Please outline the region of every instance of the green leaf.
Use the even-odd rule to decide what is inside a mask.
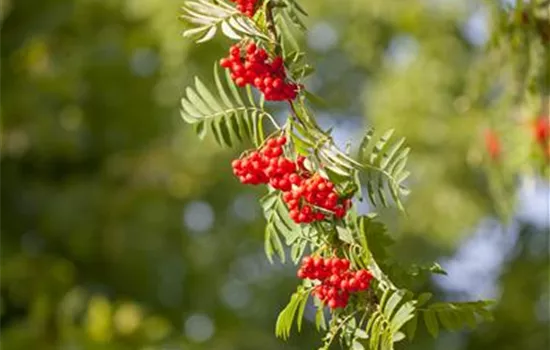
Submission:
[[[424,312],[424,321],[428,331],[432,336],[432,337],[436,338],[439,332],[439,328],[435,313],[433,310],[428,310]]]
[[[308,242],[306,240],[302,240],[292,245],[291,252],[291,258],[294,263],[297,264],[303,255],[307,246]]]
[[[492,315],[488,309],[492,302],[488,301],[475,301],[471,302],[440,302],[431,304],[428,308],[422,310],[427,328],[438,328],[438,318],[444,328],[452,331],[460,329],[467,326],[473,328],[477,323],[475,315],[485,315],[484,320],[488,321],[492,319]]]
[[[307,16],[307,14],[303,8],[299,5],[297,1],[293,0],[283,0],[286,6],[284,8],[285,15],[287,16],[291,23],[299,29],[305,32],[306,28],[300,16]]]
[[[426,292],[421,294],[420,294],[418,298],[417,299],[417,305],[418,307],[422,306],[428,302],[432,297],[432,293]]]
[[[202,43],[211,40],[216,34],[219,27],[226,37],[235,40],[240,40],[245,36],[262,38],[264,40],[269,40],[269,37],[263,33],[251,19],[244,15],[234,7],[223,1],[212,2],[207,0],[189,0],[184,3],[181,18],[194,25],[195,27],[184,31],[182,36],[193,38],[198,43]]]
[[[288,56],[290,52],[296,51],[300,51],[300,46],[297,41],[293,32],[292,27],[288,24],[293,22],[287,12],[279,12],[275,17],[277,28],[281,31],[282,35],[282,41],[283,53],[284,57]]]
[[[389,235],[384,224],[376,220],[377,216],[372,214],[365,216],[360,216],[358,219],[358,224],[360,231],[365,239],[364,243],[367,247],[363,248],[369,250],[377,261],[383,261],[387,259],[389,255],[387,250],[394,242],[393,238]]]
[[[299,293],[294,293],[286,307],[282,310],[277,319],[275,329],[275,333],[277,337],[282,337],[283,339],[287,339],[289,335],[298,305],[299,301]]]
[[[273,253],[276,252],[284,263],[285,255],[283,246],[279,237],[284,237],[286,244],[300,245],[296,248],[291,248],[292,261],[296,262],[303,253],[306,248],[305,243],[298,241],[299,237],[304,238],[304,235],[308,233],[310,228],[302,230],[299,226],[290,219],[287,208],[281,198],[281,193],[274,190],[269,190],[271,191],[260,200],[263,211],[267,222],[264,246],[266,247],[265,251],[271,262]]]
[[[416,301],[408,301],[401,306],[395,314],[392,319],[391,324],[391,328],[394,333],[396,332],[415,316],[414,312],[415,308]]]
[[[392,341],[395,343],[396,342],[398,342],[404,339],[405,339],[405,334],[401,332],[398,332],[394,334],[393,337]]]
[[[289,337],[291,328],[295,318],[296,312],[300,309],[298,313],[300,319],[297,321],[299,329],[301,326],[301,319],[303,316],[303,309],[308,300],[309,293],[303,289],[304,288],[299,287],[298,291],[292,294],[291,298],[289,302],[286,307],[282,310],[277,319],[275,328],[275,332],[276,336],[285,339]]]
[[[300,300],[300,303],[298,309],[297,323],[297,327],[298,331],[301,331],[302,322],[303,320],[303,316],[308,299],[308,295],[306,293],[306,296]]]
[[[451,310],[446,310],[444,311],[439,311],[437,314],[441,323],[446,329],[451,330],[457,330],[459,327],[457,323],[455,321],[453,317],[453,311]]]
[[[403,299],[408,294],[401,290],[395,290],[387,288],[383,293],[376,311],[372,313],[367,323],[365,330],[370,335],[369,344],[369,349],[375,350],[382,349],[393,349],[393,343],[403,340],[405,336],[401,329],[407,322],[414,318],[416,309],[415,306],[416,301],[412,300],[403,303]]]
[[[434,262],[430,268],[430,272],[434,273],[435,274],[447,275],[447,273],[439,264]]]
[[[266,235],[270,235],[265,239],[270,241],[273,251],[279,256],[280,260],[284,263],[286,259],[285,258],[285,254],[283,246],[279,236],[277,232],[278,231],[273,228],[273,224],[268,224],[266,227]],[[267,257],[271,260],[272,261],[271,257]]]
[[[315,106],[323,108],[327,108],[328,106],[327,102],[325,100],[309,91],[305,90],[303,90],[303,92],[307,100]]]
[[[387,301],[384,308],[384,314],[385,314],[389,317],[391,317],[394,310],[398,303],[402,300],[403,296],[400,292],[395,292]]]
[[[463,323],[465,323],[469,328],[473,329],[476,327],[477,323],[475,315],[475,312],[472,310],[462,309],[461,311],[460,309],[456,312],[458,312]]]
[[[322,329],[326,329],[326,321],[324,315],[324,309],[322,305],[318,305],[317,308],[315,319],[315,322],[316,328],[318,331]]]
[[[337,234],[338,234],[338,238],[342,241],[349,244],[353,244],[356,242],[355,241],[351,232],[345,227],[340,226],[336,226]]]
[[[204,137],[210,129],[216,141],[221,145],[229,147],[246,139],[259,143],[264,142],[263,127],[264,117],[273,122],[273,117],[255,103],[253,97],[249,96],[250,104],[245,104],[235,84],[228,74],[225,75],[225,84],[222,80],[215,63],[214,72],[215,90],[209,90],[199,78],[195,78],[194,88],[189,86],[186,90],[186,94],[181,101],[181,116],[185,122],[196,125],[195,129],[200,138]],[[227,94],[226,86],[231,92],[231,97]]]
[[[418,317],[413,317],[406,325],[406,333],[409,340],[412,341],[414,338],[416,331],[418,323]]]
[[[410,149],[405,146],[405,139],[400,139],[396,141],[392,141],[393,130],[382,132],[375,132],[372,128],[366,132],[360,146],[358,156],[358,160],[361,166],[364,171],[362,175],[368,192],[368,196],[371,203],[376,206],[380,205],[385,207],[389,204],[387,200],[385,190],[389,191],[393,200],[401,210],[403,209],[402,200],[408,193],[404,183],[410,173],[405,170],[408,154]]]

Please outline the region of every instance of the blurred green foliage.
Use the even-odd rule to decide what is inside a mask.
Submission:
[[[93,1],[89,0],[2,1],[1,82],[2,102],[1,343],[5,349],[304,349],[318,345],[313,325],[306,325],[302,334],[284,343],[273,336],[275,318],[295,283],[293,266],[269,265],[262,253],[263,225],[257,201],[260,192],[241,187],[231,176],[229,161],[236,153],[220,150],[211,139],[200,143],[179,118],[178,99],[195,74],[209,77],[213,61],[224,55],[229,40],[223,39],[197,46],[179,36],[185,25],[177,20],[180,1],[130,0]],[[310,31],[302,40],[317,71],[307,84],[332,107],[317,111],[339,126],[351,121],[395,129],[411,146],[412,195],[406,204],[409,217],[398,220],[394,210],[383,214],[398,239],[397,253],[404,260],[422,261],[450,255],[494,207],[480,165],[484,156],[479,132],[488,122],[509,117],[511,104],[506,97],[485,102],[483,96],[495,88],[490,82],[498,79],[502,86],[513,86],[514,78],[482,52],[485,19],[491,28],[490,10],[483,1],[391,1],[377,0],[321,1],[304,0]],[[495,321],[472,332],[444,336],[434,342],[422,329],[415,349],[543,349],[548,347],[548,229],[519,221],[518,238],[499,275]],[[526,111],[534,113],[536,101],[526,103]],[[441,300],[447,295],[433,284],[434,291]]]

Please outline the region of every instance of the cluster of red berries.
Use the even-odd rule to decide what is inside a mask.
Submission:
[[[220,64],[223,68],[229,69],[231,73],[231,77],[239,87],[243,87],[247,85],[252,85],[262,92],[266,100],[277,101],[292,100],[296,97],[298,88],[296,84],[290,82],[286,82],[286,75],[282,57],[279,56],[270,61],[268,54],[265,50],[257,47],[255,43],[250,43],[246,48],[244,55],[241,49],[238,45],[233,45],[230,49],[230,53],[228,57],[221,59]]]
[[[238,10],[242,13],[249,17],[253,17],[256,11],[257,7],[258,0],[230,0],[235,3],[236,3],[237,7]]]
[[[543,152],[549,160],[550,158],[550,119],[546,116],[541,116],[535,120],[535,121],[532,125],[532,131],[535,142],[541,146]],[[487,129],[485,132],[485,145],[487,152],[492,160],[497,160],[500,156],[502,152],[502,148],[501,141],[497,133],[491,129]]]
[[[319,280],[321,283],[314,288],[314,294],[324,303],[332,309],[343,307],[347,305],[349,299],[350,293],[367,290],[373,277],[369,271],[363,269],[355,271],[350,270],[350,263],[348,259],[333,258],[325,259],[321,257],[315,257],[307,256],[302,260],[302,264],[297,273],[298,277],[302,279]]]
[[[233,173],[238,177],[241,183],[254,185],[263,184],[268,184],[273,188],[284,192],[283,199],[289,210],[289,214],[292,220],[297,223],[308,223],[325,220],[327,214],[332,214],[338,218],[344,217],[351,204],[351,199],[341,199],[338,194],[333,183],[317,174],[311,174],[304,166],[305,157],[299,157],[295,162],[283,156],[283,147],[287,141],[285,135],[267,140],[266,144],[258,150],[249,153],[245,156],[232,162]]]
[[[287,141],[286,136],[282,136],[269,139],[263,147],[258,151],[253,151],[243,158],[232,161],[233,172],[243,184],[251,184],[253,185],[269,183],[273,188],[283,191],[291,191],[291,179],[296,173],[296,166],[293,161],[283,156],[283,147]]]
[[[340,198],[334,188],[333,183],[317,174],[307,178],[299,176],[290,179],[296,187],[283,195],[283,199],[287,205],[290,217],[297,223],[309,223],[315,221],[319,221],[325,219],[325,214],[316,208],[321,208],[328,212],[332,213],[338,218],[342,218],[351,205],[351,199],[346,199],[340,202]]]

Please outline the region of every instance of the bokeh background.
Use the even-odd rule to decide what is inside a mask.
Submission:
[[[211,80],[212,62],[225,54],[230,41],[222,38],[198,46],[180,36],[186,25],[177,19],[182,0],[5,0],[1,2],[1,90],[2,140],[1,163],[1,255],[0,342],[4,350],[48,350],[129,349],[152,350],[205,349],[211,350],[314,349],[320,339],[311,323],[285,343],[273,335],[276,316],[297,283],[292,265],[268,264],[263,253],[263,222],[257,201],[262,190],[240,186],[231,174],[230,160],[245,148],[222,151],[211,138],[201,143],[179,116],[179,97],[195,75]],[[382,213],[397,241],[395,253],[402,261],[426,262],[437,260],[450,274],[429,281],[418,288],[433,291],[440,300],[496,299],[495,320],[472,331],[444,333],[434,341],[422,327],[414,344],[400,344],[403,349],[453,349],[540,350],[549,348],[549,194],[547,184],[535,176],[523,176],[518,184],[519,200],[510,222],[502,225],[496,218],[484,171],[470,162],[484,158],[484,147],[478,135],[489,119],[507,118],[511,106],[504,98],[480,101],[476,96],[487,93],[493,80],[506,87],[509,82],[484,49],[493,27],[488,2],[457,0],[322,0],[303,0],[299,2],[309,11],[308,32],[300,39],[317,71],[307,82],[307,87],[327,100],[328,107],[316,109],[322,124],[334,127],[338,142],[359,138],[362,126],[396,128],[396,135],[405,136],[413,150],[410,162],[412,195],[406,201],[407,218],[391,209]]]

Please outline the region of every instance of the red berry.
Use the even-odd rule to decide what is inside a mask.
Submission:
[[[284,83],[282,79],[278,78],[274,79],[276,80],[273,80],[272,86],[274,89],[278,89],[282,87]]]
[[[313,263],[313,260],[311,256],[307,256],[302,259],[302,263],[305,265],[309,265],[309,264]]]
[[[313,260],[313,264],[315,268],[319,268],[323,266],[324,264],[324,259],[320,257],[314,257]]]
[[[272,153],[273,157],[278,157],[282,155],[283,153],[283,151],[281,147],[275,147],[270,150],[272,150],[271,155]]]
[[[272,67],[275,71],[276,70],[283,66],[283,61],[282,57],[278,56],[279,57],[275,57],[272,63]]]
[[[233,168],[240,168],[241,166],[241,160],[237,159],[235,160],[233,160],[231,164]]]
[[[357,271],[356,275],[356,279],[360,280],[361,281],[369,281],[372,277],[372,275],[367,271],[362,269],[362,270]]]
[[[341,280],[339,276],[337,275],[332,275],[329,280],[330,283],[335,286],[339,286],[341,282]]]
[[[350,265],[350,264],[349,260],[342,258],[341,260],[340,258],[340,263],[342,267],[343,270],[345,270],[349,269]]]
[[[239,76],[236,80],[235,78],[235,82],[237,86],[242,87],[246,85],[246,80],[244,78],[240,77]]]
[[[345,216],[345,212],[344,208],[340,207],[339,207],[337,208],[336,208],[334,212],[335,212],[335,216],[338,218],[343,218]]]
[[[232,45],[230,49],[230,55],[236,57],[240,57],[240,47],[237,45]]]
[[[352,291],[356,290],[358,287],[358,281],[354,278],[350,278],[348,281],[349,289]]]
[[[228,68],[230,67],[232,63],[230,59],[226,58],[222,58],[220,61],[220,66],[224,68]]]
[[[250,43],[247,47],[247,52],[248,54],[252,54],[256,51],[257,47],[255,43]]]
[[[289,202],[287,204],[289,209],[296,209],[298,207],[299,203],[299,202],[300,201],[292,199],[294,200],[287,201]]]
[[[277,144],[278,146],[282,146],[286,144],[287,140],[286,136],[283,135],[278,138],[277,139]]]
[[[342,280],[340,284],[340,288],[343,290],[348,290],[349,287],[348,282],[347,280]]]

